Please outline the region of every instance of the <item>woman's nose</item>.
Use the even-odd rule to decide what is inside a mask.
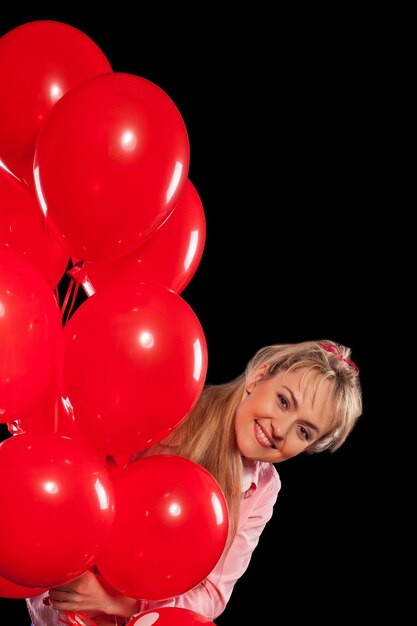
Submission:
[[[276,418],[272,420],[272,434],[274,439],[281,440],[285,439],[287,433],[290,426],[290,420],[284,418],[276,419]]]

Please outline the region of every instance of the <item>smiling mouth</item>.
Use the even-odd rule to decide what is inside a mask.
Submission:
[[[270,448],[275,448],[275,446],[271,441],[257,421],[255,420],[254,424],[255,434],[257,440],[263,447]]]

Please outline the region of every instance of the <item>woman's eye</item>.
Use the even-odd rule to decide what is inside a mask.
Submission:
[[[311,436],[310,431],[303,426],[300,426],[300,432],[302,437],[307,441],[311,441]]]
[[[280,394],[279,393],[278,398],[279,403],[282,407],[287,409],[289,405],[287,399],[282,395]]]

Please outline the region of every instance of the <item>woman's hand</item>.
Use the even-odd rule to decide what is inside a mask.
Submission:
[[[80,577],[66,584],[50,589],[50,602],[54,609],[61,611],[68,610],[66,611],[115,615],[125,617],[129,617],[138,611],[138,604],[135,599],[120,595],[113,595],[103,582],[102,585],[97,575],[91,571],[87,571]]]

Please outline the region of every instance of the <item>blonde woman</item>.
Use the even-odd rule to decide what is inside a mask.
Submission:
[[[230,522],[229,539],[223,555],[210,575],[195,588],[177,597],[162,601],[147,601],[119,595],[109,595],[97,576],[91,570],[73,582],[50,590],[49,596],[40,596],[27,600],[29,611],[35,626],[59,626],[59,611],[66,610],[93,616],[96,624],[122,624],[132,616],[153,608],[165,606],[188,608],[212,620],[223,612],[236,582],[246,570],[264,527],[271,517],[281,484],[275,465],[297,455],[338,449],[349,435],[362,411],[362,398],[358,367],[350,358],[350,349],[332,341],[322,340],[268,346],[259,350],[248,364],[244,373],[230,383],[206,387],[190,415],[170,436],[152,448],[136,455],[131,461],[152,454],[169,453],[183,456],[201,464],[218,480],[228,503]]]

